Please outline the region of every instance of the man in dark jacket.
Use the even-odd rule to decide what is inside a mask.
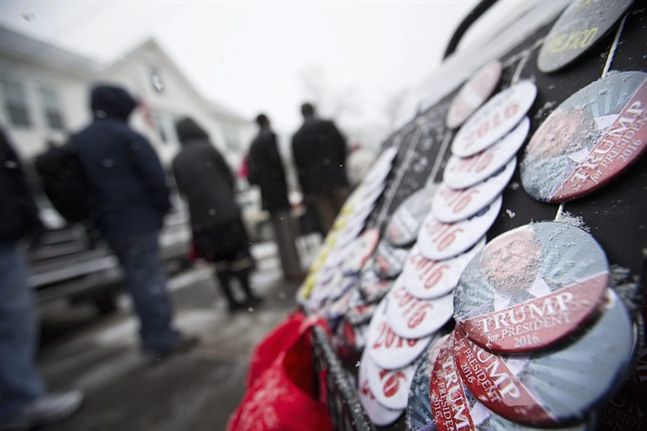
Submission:
[[[304,103],[301,107],[301,112],[304,118],[303,124],[293,137],[292,142],[292,152],[302,190],[306,199],[310,199],[314,202],[324,233],[332,227],[335,218],[349,194],[348,183],[345,166],[347,152],[345,140],[332,121],[320,119],[316,116],[314,107],[309,103]]]
[[[0,429],[25,430],[62,419],[74,413],[80,406],[84,396],[79,390],[55,394],[47,394],[35,363],[35,355],[38,342],[38,326],[31,289],[27,280],[27,267],[19,241],[28,235],[37,234],[42,228],[37,209],[23,172],[20,160],[0,128],[0,353]]]
[[[183,147],[173,161],[173,170],[179,191],[188,202],[192,228],[194,245],[197,255],[214,264],[217,278],[228,303],[229,311],[234,311],[258,304],[261,300],[253,294],[249,280],[250,273],[255,265],[249,249],[250,243],[245,226],[241,218],[241,212],[234,198],[235,185],[234,178],[228,165],[218,150],[212,145],[206,132],[192,118],[183,118],[176,123],[176,133]],[[232,279],[237,279],[246,297],[245,302],[239,302],[233,293],[231,283]]]
[[[271,216],[285,279],[297,281],[301,278],[302,272],[298,251],[295,244],[296,232],[295,224],[290,211],[291,207],[289,202],[286,178],[280,154],[278,149],[276,134],[272,131],[269,118],[264,114],[259,114],[255,120],[259,127],[259,132],[251,144],[248,156],[248,179],[250,183],[260,187],[263,208],[269,212]]]
[[[89,200],[93,219],[112,250],[118,258],[124,272],[125,284],[132,298],[140,323],[140,334],[143,350],[155,358],[162,357],[174,352],[188,349],[197,342],[195,338],[184,338],[172,326],[172,308],[167,290],[166,274],[160,258],[158,238],[165,214],[170,210],[169,193],[164,172],[156,153],[145,137],[129,128],[127,120],[137,103],[123,88],[105,85],[98,85],[92,89],[91,104],[94,121],[87,127],[72,137],[71,142],[78,154],[93,190]]]

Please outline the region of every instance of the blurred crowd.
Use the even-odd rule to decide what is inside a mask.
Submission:
[[[165,216],[171,209],[169,185],[159,157],[147,139],[128,125],[128,119],[139,103],[125,88],[103,84],[94,86],[91,93],[92,122],[60,146],[51,146],[34,161],[42,187],[56,209],[69,221],[91,226],[118,259],[124,276],[123,280],[139,322],[139,335],[142,352],[155,362],[189,350],[200,341],[195,336],[179,332],[173,324],[173,308],[167,286],[167,274],[160,255],[159,237]],[[0,430],[24,430],[65,418],[80,408],[84,396],[78,389],[60,393],[48,393],[35,365],[38,336],[38,321],[31,289],[27,280],[29,269],[24,256],[25,244],[35,243],[44,229],[23,165],[7,135],[0,129],[0,335]],[[174,124],[181,148],[171,163],[175,184],[189,211],[193,254],[213,266],[215,276],[231,313],[259,305],[264,300],[255,294],[249,278],[256,264],[250,250],[251,242],[235,198],[237,191],[235,175],[205,129],[192,118],[184,117]],[[291,152],[304,200],[314,210],[321,234],[328,232],[349,192],[349,183],[346,171],[347,143],[333,121],[318,117],[315,106],[305,102],[301,107],[303,122],[292,138]],[[269,116],[262,112],[255,118],[258,130],[240,171],[251,184],[259,187],[263,207],[270,215],[284,278],[298,283],[303,277],[303,268],[296,242],[300,230],[292,214],[284,166]]]

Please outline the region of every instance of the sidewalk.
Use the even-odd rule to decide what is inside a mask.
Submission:
[[[208,267],[200,266],[172,278],[170,285],[176,310],[176,322],[180,330],[201,336],[201,344],[191,352],[151,366],[138,350],[136,335],[136,323],[131,313],[127,311],[128,300],[124,296],[119,312],[107,318],[97,319],[91,307],[68,308],[63,303],[46,310],[43,318],[46,330],[43,335],[45,342],[39,357],[40,367],[51,390],[77,387],[86,390],[87,400],[83,409],[71,419],[46,429],[52,431],[75,430],[144,430],[167,431],[190,430],[224,430],[229,416],[242,397],[249,355],[252,348],[296,306],[294,299],[298,286],[281,281],[279,263],[271,247],[261,246],[253,251],[259,258],[259,269],[252,278],[254,289],[266,300],[259,308],[229,315]]]

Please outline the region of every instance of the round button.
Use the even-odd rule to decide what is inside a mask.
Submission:
[[[486,65],[477,72],[461,89],[450,105],[446,119],[446,126],[452,129],[459,127],[468,118],[488,99],[496,87],[500,79],[503,67],[500,62],[496,61]]]
[[[528,134],[530,123],[526,117],[516,128],[493,146],[471,157],[463,158],[455,156],[451,156],[443,173],[443,184],[452,189],[462,189],[470,187],[483,181],[490,177],[507,164],[515,155],[518,150],[522,145]]]
[[[513,129],[526,114],[534,102],[537,92],[535,85],[529,81],[521,81],[496,95],[478,110],[463,126],[456,135],[452,144],[452,154],[461,157],[469,157],[489,147]]]
[[[539,53],[537,63],[539,70],[545,73],[554,72],[570,64],[592,48],[618,21],[632,4],[634,0],[599,0],[589,1],[578,0],[570,4],[555,23],[546,37]]]
[[[453,349],[458,370],[468,388],[480,402],[497,414],[509,420],[530,426],[547,427],[584,420],[596,406],[600,405],[616,386],[631,360],[633,345],[632,325],[628,312],[613,291],[609,289],[601,316],[592,326],[569,342],[554,349],[534,352],[528,356],[504,356],[489,352],[469,340],[460,330],[456,330]]]
[[[621,72],[608,75],[573,94],[554,111],[534,134],[525,150],[521,166],[521,178],[524,189],[537,200],[552,203],[559,203],[582,197],[603,186],[621,173],[644,153],[647,147],[647,72]]]
[[[472,258],[482,249],[485,244],[485,238],[481,238],[471,249],[460,255],[450,259],[437,261],[429,259],[422,253],[417,245],[413,247],[406,261],[401,277],[408,292],[414,296],[421,299],[431,299],[444,296],[451,292],[456,286],[463,271]]]
[[[439,188],[434,197],[432,204],[432,210],[435,217],[440,221],[446,223],[455,222],[466,219],[472,216],[494,201],[502,192],[513,175],[516,165],[516,159],[514,156],[502,169],[486,180],[468,188],[458,190],[452,189],[443,184]]]
[[[542,222],[523,226],[500,235],[487,244],[482,251],[473,258],[464,271],[455,290],[454,305],[457,324],[473,341],[489,350],[500,352],[529,352],[547,347],[579,329],[598,312],[608,284],[609,268],[604,252],[592,236],[583,230],[564,223],[552,222]]]
[[[437,220],[432,212],[427,216],[419,233],[418,240],[418,245],[422,253],[431,260],[442,260],[457,256],[474,245],[487,231],[491,227],[499,213],[502,202],[501,196],[491,204],[469,219],[454,223],[443,223]]]

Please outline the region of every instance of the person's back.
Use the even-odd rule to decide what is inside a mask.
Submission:
[[[292,143],[293,157],[296,165],[300,182],[304,193],[325,193],[332,192],[340,188],[348,186],[346,171],[346,145],[345,140],[332,121],[311,116],[306,119],[294,136]]]
[[[92,95],[92,107],[96,118],[91,124],[71,138],[71,143],[77,151],[93,189],[90,204],[93,209],[93,217],[104,234],[122,236],[146,231],[159,230],[165,213],[170,209],[169,194],[165,179],[165,175],[155,151],[144,137],[128,127],[127,118],[135,107],[137,103],[124,91],[113,87],[101,86],[94,89]]]
[[[261,190],[263,204],[263,208],[272,213],[289,210],[290,206],[285,172],[278,148],[277,137],[270,127],[268,117],[259,115],[260,121],[257,117],[257,122],[266,120],[267,124],[260,124],[259,132],[252,142],[250,146],[248,158],[248,178],[251,184],[258,185]]]
[[[259,114],[255,120],[259,127],[259,132],[250,145],[248,160],[248,177],[250,184],[259,185],[262,198],[263,208],[269,212],[271,217],[284,275],[287,280],[300,281],[302,277],[302,270],[298,251],[296,245],[297,229],[292,217],[283,163],[279,152],[276,135],[272,130],[269,118],[264,114]]]
[[[197,256],[215,264],[215,270],[219,283],[228,302],[229,310],[234,311],[258,304],[261,300],[253,294],[249,281],[249,275],[254,266],[254,261],[249,249],[250,243],[241,215],[240,210],[234,199],[235,182],[230,169],[223,157],[211,143],[207,133],[192,118],[184,118],[176,122],[176,133],[183,148],[173,161],[173,170],[179,191],[188,202],[191,221],[194,250]],[[231,278],[237,278],[247,298],[244,304],[239,302],[232,293]]]
[[[128,127],[127,120],[137,103],[125,90],[119,87],[101,85],[93,88],[91,98],[94,122],[71,138],[71,142],[78,154],[92,189],[89,201],[91,215],[112,251],[118,258],[124,274],[124,282],[132,298],[141,324],[139,329],[143,351],[155,358],[162,358],[172,353],[187,350],[198,342],[195,337],[183,337],[172,325],[172,307],[168,293],[165,269],[161,260],[158,237],[164,216],[170,208],[169,193],[163,168],[155,151],[145,138]]]
[[[173,161],[173,169],[179,191],[185,196],[188,204],[193,227],[222,224],[230,222],[240,217],[240,211],[234,199],[234,187],[233,178],[225,161],[208,140],[193,140],[183,147]]]
[[[331,228],[338,213],[349,194],[346,170],[346,159],[347,151],[345,139],[336,127],[332,121],[316,118],[314,107],[308,103],[301,105],[301,112],[304,118],[303,124],[293,137],[292,142],[293,157],[302,191],[307,201],[315,204],[322,231],[324,235]]]

